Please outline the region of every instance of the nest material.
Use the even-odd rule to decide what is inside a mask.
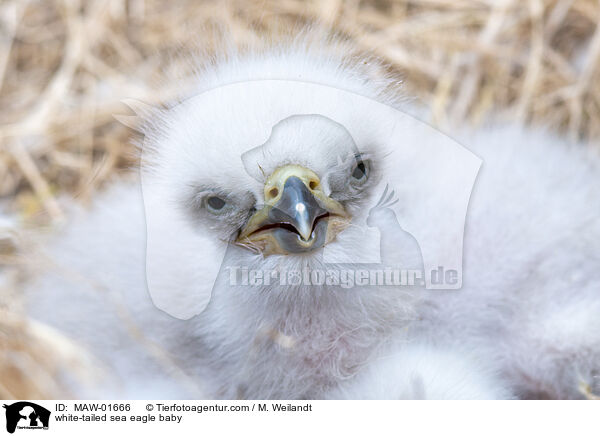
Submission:
[[[180,84],[169,82],[157,89],[156,83],[172,70],[180,76],[190,72],[190,64],[184,61],[190,38],[210,47],[212,35],[198,30],[216,26],[225,30],[233,41],[253,44],[266,35],[275,36],[298,24],[316,22],[342,33],[361,48],[375,53],[387,61],[391,70],[404,75],[407,93],[415,95],[430,108],[431,121],[440,125],[457,122],[482,123],[492,112],[513,119],[552,126],[572,138],[594,143],[600,136],[600,3],[596,0],[453,0],[371,1],[231,0],[227,2],[187,0],[168,2],[157,0],[5,0],[0,3],[0,279],[6,288],[7,266],[15,261],[12,231],[2,227],[2,208],[26,220],[41,217],[59,220],[64,214],[56,197],[64,192],[87,201],[102,183],[134,163],[130,141],[131,131],[112,116],[126,111],[120,100],[130,97],[151,103],[166,100],[179,93]],[[51,373],[58,368],[37,352],[59,336],[16,316],[17,311],[7,307],[8,292],[0,290],[0,383],[0,397],[40,397],[61,395]],[[31,385],[35,363],[44,362],[38,379],[44,384]]]
[[[166,3],[158,0],[36,1],[14,0],[0,4],[0,197],[11,199],[11,206],[29,217],[42,210],[55,219],[62,216],[55,194],[66,191],[87,199],[103,181],[132,163],[130,132],[112,116],[126,110],[120,101],[130,97],[153,103],[178,93],[179,83],[156,88],[157,80],[171,69],[184,74],[191,66],[177,55],[185,54],[190,38],[206,46],[212,44],[210,33],[201,31],[216,25],[226,30],[234,41],[250,43],[265,35],[275,35],[299,23],[317,22],[341,32],[362,48],[378,54],[406,78],[407,89],[431,108],[432,122],[441,124],[456,121],[480,122],[492,111],[525,121],[542,122],[583,140],[600,137],[600,82],[597,69],[600,62],[600,4],[595,0],[517,0],[311,1],[181,1]]]
[[[13,399],[21,398],[42,399],[65,398],[72,395],[65,383],[67,379],[78,380],[84,383],[102,379],[101,374],[86,352],[73,344],[52,328],[24,318],[0,308],[0,349],[2,353],[0,360],[0,398]]]

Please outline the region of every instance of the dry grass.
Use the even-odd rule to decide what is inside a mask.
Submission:
[[[96,368],[87,354],[67,340],[58,332],[44,325],[31,321],[5,310],[0,310],[0,349],[2,353],[0,360],[0,398],[9,399],[24,398],[43,399],[64,398],[72,395],[68,388],[58,380],[57,375],[69,370],[69,377],[90,382],[97,379],[101,379],[101,374]]]
[[[390,68],[404,74],[408,91],[418,96],[430,109],[433,123],[481,122],[492,112],[515,119],[550,125],[573,138],[589,141],[600,138],[600,3],[596,0],[466,0],[362,1],[238,0],[225,2],[186,0],[167,2],[156,0],[0,0],[0,195],[1,205],[26,222],[42,217],[56,220],[64,216],[56,196],[66,192],[86,202],[105,181],[133,163],[128,129],[112,117],[127,110],[120,101],[128,97],[150,102],[167,99],[178,91],[171,83],[157,89],[155,85],[166,70],[184,70],[189,67],[172,56],[177,53],[185,55],[191,34],[202,43],[211,44],[211,38],[198,30],[216,25],[226,28],[234,40],[252,43],[265,34],[275,35],[293,24],[318,21],[345,34],[363,49],[371,50],[389,62]],[[25,377],[27,366],[14,365],[16,355],[35,362],[34,348],[41,335],[31,333],[32,325],[14,315],[18,310],[7,306],[7,292],[0,290],[0,350],[0,397],[37,397],[54,395],[61,390],[49,382],[44,392],[33,389]],[[4,229],[0,219],[0,265],[14,261],[14,228]]]

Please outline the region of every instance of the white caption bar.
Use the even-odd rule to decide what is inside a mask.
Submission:
[[[301,434],[306,436],[308,432],[323,434],[359,434],[363,435],[398,434],[416,435],[423,434],[499,435],[516,434],[600,434],[600,401],[494,401],[266,401],[137,401],[4,401],[0,434],[14,434],[19,436],[40,435],[34,430],[44,430],[43,435],[71,435],[142,434],[146,435],[253,434]]]

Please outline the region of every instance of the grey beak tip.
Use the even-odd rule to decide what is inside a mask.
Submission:
[[[299,178],[295,176],[291,176],[285,181],[282,193],[280,198],[269,214],[270,218],[275,222],[286,222],[293,226],[298,232],[304,241],[308,241],[311,237],[312,229],[315,221],[318,216],[326,212],[319,204],[303,181]]]

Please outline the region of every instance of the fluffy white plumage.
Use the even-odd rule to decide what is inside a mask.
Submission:
[[[68,226],[47,244],[49,257],[60,267],[44,273],[28,287],[33,316],[57,326],[91,349],[118,382],[94,387],[76,386],[77,393],[85,396],[263,398],[578,398],[580,381],[593,385],[600,370],[600,188],[600,161],[597,155],[539,131],[527,131],[518,126],[494,126],[474,132],[453,132],[460,142],[484,160],[470,203],[464,242],[464,282],[461,291],[420,291],[417,295],[392,289],[331,289],[326,286],[252,289],[216,285],[208,310],[188,321],[177,320],[156,309],[148,295],[145,278],[146,223],[140,186],[122,183],[111,187],[88,211],[76,209]],[[145,128],[154,150],[155,175],[174,196],[184,195],[190,184],[217,186],[233,195],[243,188],[260,198],[263,185],[243,171],[239,155],[249,148],[243,125],[203,125],[200,114],[174,111],[155,117]],[[200,69],[199,91],[246,80],[271,79],[299,80],[343,89],[398,107],[393,79],[372,80],[377,63],[354,54],[348,47],[335,43],[313,43],[303,40],[258,53],[233,55]],[[178,290],[186,289],[219,270],[222,260],[213,253],[226,245],[216,237],[229,229],[199,220],[200,235],[183,241],[181,250],[197,261],[198,269],[170,276]],[[328,132],[315,127],[310,154],[298,147],[307,132],[289,135],[281,153],[265,158],[264,166],[274,168],[285,163],[299,163],[320,173],[327,171],[331,149],[317,146],[319,135],[326,139]],[[266,259],[239,248],[230,248],[237,263],[268,268],[281,264],[291,268],[320,265],[318,256],[271,256]],[[331,245],[341,253],[367,249],[351,230],[342,232]],[[208,112],[247,111],[248,123],[269,124],[265,119],[253,119],[252,100],[237,107],[225,107],[217,100]],[[358,193],[346,203],[354,218],[366,214]],[[275,111],[289,103],[290,96],[262,95]],[[403,168],[407,184],[419,168]],[[432,230],[440,224],[432,216],[422,216]],[[169,240],[169,219],[157,221]],[[206,138],[220,137],[218,146]],[[371,143],[373,155],[382,151]],[[357,110],[339,106],[340,111]]]

